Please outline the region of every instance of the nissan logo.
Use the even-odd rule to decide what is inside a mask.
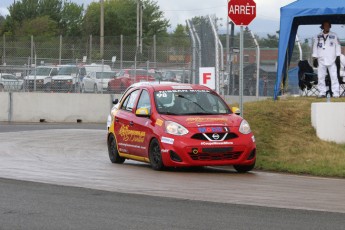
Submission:
[[[220,137],[218,133],[214,133],[212,136],[212,137],[214,140],[218,140]]]

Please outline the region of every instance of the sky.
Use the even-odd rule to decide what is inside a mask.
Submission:
[[[173,31],[177,24],[181,24],[185,25],[185,21],[194,17],[197,16],[216,15],[218,18],[222,18],[219,23],[224,25],[220,27],[220,31],[226,33],[227,13],[227,8],[228,0],[158,0],[154,0],[164,13],[165,18],[169,20],[171,25],[168,31]],[[279,30],[280,8],[296,0],[255,0],[257,8],[256,17],[249,26],[249,29],[253,31],[257,36],[264,37],[268,34],[275,34],[275,32]],[[311,37],[321,30],[316,26],[306,26],[306,29],[299,29],[298,33],[302,39]],[[16,0],[1,0],[0,5],[0,14],[4,16],[8,14],[7,8]],[[70,0],[73,2],[80,4],[84,4],[85,9],[88,4],[96,0]],[[235,27],[237,31],[240,27]]]

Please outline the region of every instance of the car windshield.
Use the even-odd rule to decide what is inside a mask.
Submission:
[[[71,66],[69,67],[63,67],[59,69],[58,75],[68,75],[77,74],[78,70],[78,68],[76,67]]]
[[[96,72],[96,78],[99,79],[103,79],[101,78],[105,79],[109,79],[113,78],[116,74],[115,72]]]
[[[39,75],[45,76],[49,75],[51,69],[49,68],[36,68],[38,69],[34,69],[30,71],[30,75]],[[36,71],[36,74],[35,73]]]
[[[175,115],[208,115],[227,114],[231,113],[229,108],[219,96],[212,91],[208,90],[167,90],[163,91],[157,91],[154,93],[156,106],[158,113],[162,114]]]

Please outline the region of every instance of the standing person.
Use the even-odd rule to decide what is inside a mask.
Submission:
[[[331,23],[327,20],[322,23],[321,27],[320,27],[323,31],[314,38],[313,51],[312,58],[313,56],[313,66],[318,69],[318,85],[319,95],[318,97],[322,98],[326,97],[326,86],[325,79],[328,69],[331,80],[331,89],[332,91],[331,96],[335,97],[339,97],[339,85],[337,75],[337,66],[341,67],[340,66],[340,60],[341,50],[340,45],[337,34],[330,32]]]

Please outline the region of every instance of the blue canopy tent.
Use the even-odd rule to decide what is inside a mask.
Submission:
[[[297,32],[299,25],[313,25],[315,24],[320,25],[325,20],[329,20],[333,24],[345,24],[345,0],[299,0],[281,8],[280,28],[278,52],[278,64],[275,87],[274,88],[274,99],[276,99],[280,93],[280,87],[281,83],[285,84],[287,69],[290,63],[295,42]]]

